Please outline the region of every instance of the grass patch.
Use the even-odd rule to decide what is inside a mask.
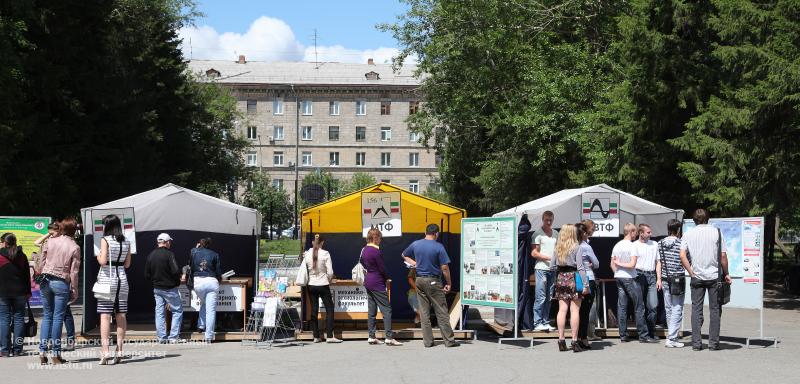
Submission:
[[[287,239],[270,240],[266,240],[262,239],[260,245],[260,251],[261,249],[259,260],[265,260],[271,254],[277,254],[296,255],[300,254],[300,240]]]

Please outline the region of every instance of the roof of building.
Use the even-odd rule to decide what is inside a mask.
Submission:
[[[404,66],[396,74],[390,64],[363,64],[328,62],[315,63],[311,62],[270,62],[248,61],[242,64],[236,61],[210,60],[192,60],[188,64],[191,71],[202,78],[210,79],[214,76],[206,76],[213,69],[219,73],[215,79],[218,83],[237,84],[285,84],[308,85],[393,86],[417,86],[421,83],[414,75],[415,66]],[[366,76],[372,72],[377,73],[377,76]]]

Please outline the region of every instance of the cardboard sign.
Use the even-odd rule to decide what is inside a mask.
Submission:
[[[381,232],[383,237],[398,237],[402,236],[401,197],[401,192],[382,192],[380,193],[362,193],[362,234],[365,238],[368,231],[373,227],[378,228]]]

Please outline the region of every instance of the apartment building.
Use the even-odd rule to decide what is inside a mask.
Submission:
[[[438,178],[437,157],[433,149],[424,148],[419,136],[409,132],[407,118],[418,111],[420,102],[417,92],[419,81],[412,74],[414,68],[405,68],[395,74],[390,65],[374,63],[371,59],[366,63],[249,62],[241,55],[238,61],[210,61],[196,60],[189,63],[190,69],[203,78],[229,87],[246,119],[240,124],[242,132],[251,144],[246,154],[246,164],[268,174],[274,184],[283,188],[293,197],[296,165],[300,183],[305,175],[318,169],[329,171],[338,179],[348,180],[357,172],[369,173],[378,181],[388,182],[418,193],[437,187],[435,183]]]

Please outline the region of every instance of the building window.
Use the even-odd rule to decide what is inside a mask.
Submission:
[[[381,155],[381,166],[386,167],[390,167],[391,165],[391,153],[386,152],[382,152]]]
[[[412,115],[418,113],[419,109],[419,102],[417,101],[410,101],[409,104],[409,114]]]
[[[415,193],[419,193],[419,181],[417,180],[410,180],[409,183],[409,191]]]
[[[366,154],[365,152],[356,152],[356,166],[365,166],[365,162]]]
[[[246,154],[246,162],[247,166],[253,167],[257,166],[257,156],[256,152],[252,151]]]
[[[313,106],[312,101],[308,100],[303,100],[302,103],[302,114],[305,115],[312,115],[313,113]]]
[[[313,164],[312,153],[310,152],[302,152],[302,165],[305,166],[312,166]]]
[[[247,131],[247,138],[253,140],[257,139],[258,138],[257,131],[257,127],[253,126],[248,126]]]
[[[339,152],[330,152],[329,157],[329,165],[332,166],[338,166],[339,164]]]
[[[412,167],[418,167],[419,165],[419,153],[417,152],[411,152],[413,153],[409,153],[409,166]]]
[[[274,152],[273,159],[273,165],[276,166],[283,166],[284,156],[283,152]]]
[[[358,100],[360,101],[356,101],[356,115],[366,115],[366,101],[362,100]]]
[[[381,141],[390,141],[391,139],[391,128],[389,127],[381,127]]]
[[[247,111],[246,109],[247,114],[255,114],[257,111],[257,101],[255,100],[249,99],[245,102],[247,102]]]
[[[303,126],[302,129],[302,140],[312,140],[313,138],[312,126]]]
[[[391,113],[391,101],[381,101],[381,115],[390,115]]]
[[[356,127],[356,136],[355,138],[357,142],[362,142],[366,141],[366,127]]]
[[[419,142],[420,140],[421,134],[418,132],[410,132],[409,135],[409,141],[412,142]]]
[[[339,141],[339,126],[329,126],[329,140],[332,141]]]
[[[273,179],[272,182],[272,186],[277,189],[280,190],[284,189],[283,188],[283,180],[281,179]]]
[[[442,190],[441,186],[438,182],[438,181],[434,179],[430,183],[427,190],[433,192],[442,192]]]
[[[337,116],[340,115],[340,103],[337,101],[330,101],[329,104],[329,114],[333,116]]]
[[[390,184],[390,180],[388,179],[381,179],[382,180],[379,182],[384,183]]]
[[[282,126],[274,126],[273,129],[273,140],[284,140],[284,127]]]
[[[437,153],[435,156],[435,166],[438,167],[441,165],[442,161],[443,160],[441,155]]]
[[[276,115],[283,115],[283,102],[282,98],[275,98],[273,101],[273,114]]]

